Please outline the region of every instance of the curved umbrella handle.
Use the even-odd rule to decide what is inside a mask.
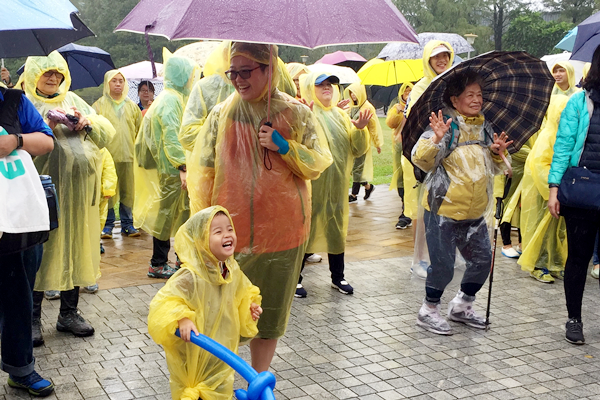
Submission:
[[[243,377],[249,383],[248,390],[240,389],[235,391],[236,397],[240,400],[276,400],[273,391],[276,381],[275,375],[268,371],[258,373],[244,360],[227,348],[210,338],[202,334],[197,335],[191,331],[190,341],[220,359],[231,367]],[[179,329],[177,329],[175,335],[180,337]]]
[[[509,178],[512,178],[513,172],[511,164],[507,159],[503,153],[501,154],[500,155],[501,159],[503,160],[505,164],[508,168],[508,172],[507,174]]]

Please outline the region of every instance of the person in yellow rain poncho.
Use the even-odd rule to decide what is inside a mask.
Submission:
[[[416,183],[406,182],[405,185],[402,163],[403,156],[402,153],[402,143],[401,130],[405,119],[403,114],[409,96],[414,85],[410,82],[406,82],[400,88],[398,94],[398,103],[391,107],[388,111],[386,118],[386,123],[388,127],[392,129],[393,161],[393,174],[390,186],[390,190],[397,189],[400,198],[402,202],[402,212],[396,224],[396,229],[405,229],[412,225],[412,219],[404,215],[405,203],[405,187],[413,187]],[[416,203],[412,208],[417,208]]]
[[[401,161],[404,175],[405,201],[406,199],[404,212],[406,216],[412,220],[415,249],[411,271],[415,273],[419,278],[426,278],[429,265],[428,252],[424,235],[425,227],[419,221],[420,217],[418,205],[422,192],[422,185],[416,180],[414,167],[407,158],[403,157]],[[427,43],[424,48],[422,61],[423,65],[424,77],[415,84],[410,94],[405,112],[405,116],[407,119],[412,108],[435,77],[447,70],[452,66],[454,59],[454,51],[448,42],[433,40]]]
[[[121,232],[128,236],[139,236],[140,234],[133,226],[132,208],[134,201],[134,142],[141,123],[142,117],[139,107],[127,97],[128,91],[127,79],[117,70],[107,71],[104,77],[103,96],[94,103],[93,107],[97,113],[107,118],[115,128],[116,134],[107,146],[114,162],[118,178],[117,194],[109,199],[107,219],[102,232],[102,239],[111,239],[115,221],[115,213],[114,208],[117,201],[119,201],[119,211],[121,222]]]
[[[353,159],[365,154],[370,145],[371,137],[367,128],[370,119],[375,117],[369,108],[359,112],[356,120],[351,120],[347,113],[336,106],[335,94],[338,90],[339,78],[331,75],[312,72],[301,77],[300,82],[302,99],[312,105],[313,111],[325,133],[333,158],[333,163],[312,184],[312,213],[309,245],[303,263],[303,267],[308,255],[312,253],[327,252],[332,281],[331,286],[346,294],[353,294],[353,288],[346,280],[344,274],[344,257],[349,216],[349,207],[346,199]],[[299,286],[303,278],[300,277]]]
[[[188,183],[191,211],[195,212],[212,205],[221,205],[230,210],[238,236],[237,260],[250,280],[261,289],[264,313],[258,325],[259,335],[250,343],[253,367],[260,372],[268,369],[279,338],[285,333],[310,226],[310,204],[308,180],[317,178],[333,161],[322,129],[310,109],[290,96],[276,89],[279,78],[279,70],[272,67],[272,90],[269,94],[269,67],[277,64],[277,48],[273,45],[271,56],[268,45],[234,42],[229,53],[230,66],[227,75],[237,91],[213,108],[198,135],[192,156],[188,163],[189,172]],[[267,112],[269,95],[270,99],[270,116]],[[264,124],[269,120],[272,124],[272,128]]]
[[[102,158],[102,170],[101,183],[102,187],[101,192],[101,197],[99,206],[100,218],[100,224],[101,230],[104,226],[107,218],[110,198],[116,194],[118,180],[115,165],[112,157],[109,151],[105,148],[100,150]],[[103,245],[100,243],[101,255],[105,252]]]
[[[43,291],[60,291],[61,306],[57,324],[57,330],[71,332],[77,336],[88,336],[94,334],[94,329],[78,312],[79,287],[94,285],[100,275],[99,269],[100,255],[98,248],[100,237],[100,219],[99,208],[101,189],[102,160],[99,149],[105,147],[115,135],[115,130],[107,119],[99,115],[77,95],[69,91],[71,79],[66,60],[56,50],[46,57],[29,57],[26,62],[24,79],[26,95],[44,118],[51,109],[60,114],[67,112],[74,115],[79,121],[72,132],[65,124],[48,121],[56,139],[54,149],[51,153],[36,158],[34,162],[40,174],[50,175],[55,185],[59,201],[59,228],[50,232],[49,240],[45,243],[42,263],[36,277],[34,297],[34,319],[40,320]]]
[[[350,99],[350,106],[347,111],[352,119],[358,118],[360,112],[369,109],[373,117],[369,121],[367,127],[370,136],[369,145],[367,152],[359,157],[355,158],[352,169],[352,177],[353,181],[351,193],[349,196],[350,203],[356,201],[361,185],[365,186],[365,191],[364,200],[367,200],[375,189],[375,186],[369,183],[373,178],[373,146],[379,154],[384,142],[383,137],[383,133],[375,108],[367,99],[367,95],[365,86],[358,83],[353,83],[346,88],[344,92],[344,99]]]
[[[456,252],[460,252],[466,261],[466,270],[462,278],[459,292],[448,306],[448,319],[479,329],[485,329],[485,319],[475,313],[472,306],[476,295],[485,282],[489,273],[492,259],[492,249],[487,221],[491,215],[493,202],[493,175],[503,172],[504,164],[500,154],[508,155],[505,148],[513,142],[507,140],[506,133],[496,134],[481,112],[483,104],[481,79],[475,71],[454,74],[448,81],[444,97],[445,108],[430,117],[430,128],[423,133],[412,151],[412,162],[428,174],[425,179],[421,206],[430,261],[425,287],[426,295],[417,317],[417,324],[430,332],[445,335],[452,334],[452,330],[445,318],[440,315],[440,301],[446,287],[453,280]]]
[[[174,400],[221,400],[231,399],[233,394],[234,371],[223,361],[190,342],[191,332],[206,335],[237,354],[240,338],[252,338],[258,333],[257,320],[261,312],[261,298],[259,288],[253,285],[241,270],[233,255],[237,240],[231,217],[223,207],[213,206],[196,213],[180,228],[175,237],[175,249],[181,260],[183,266],[159,291],[151,301],[148,319],[148,330],[153,340],[164,348],[170,375],[171,394]],[[180,332],[181,339],[174,334],[177,328]]]
[[[135,143],[135,158],[137,164],[134,168],[136,193],[133,212],[135,227],[140,228],[153,236],[153,254],[149,264],[148,276],[155,278],[168,278],[177,270],[168,264],[168,255],[170,248],[170,239],[181,225],[189,218],[189,203],[186,188],[186,157],[178,138],[181,122],[186,101],[194,82],[196,63],[185,57],[171,56],[164,65],[164,89],[154,101],[145,115]]]
[[[301,75],[307,74],[310,72],[307,66],[304,64],[292,62],[293,63],[286,63],[286,67],[296,87],[296,98],[299,99],[301,98],[300,84],[299,81]]]
[[[557,219],[551,217],[547,203],[549,197],[548,176],[554,152],[553,148],[555,141],[561,114],[570,96],[580,90],[575,85],[575,75],[573,66],[567,61],[561,61],[551,68],[556,81],[551,97],[543,129],[539,133],[525,164],[525,170],[521,185],[520,197],[521,201],[520,222],[523,252],[519,258],[518,263],[523,271],[529,272],[531,277],[543,283],[553,283],[555,278],[562,279],[567,255],[566,227],[563,216]]]

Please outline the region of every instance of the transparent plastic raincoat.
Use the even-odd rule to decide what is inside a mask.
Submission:
[[[376,113],[376,109],[367,99],[367,95],[365,86],[359,83],[353,83],[344,90],[344,99],[350,99],[352,106],[347,110],[351,119],[357,119],[361,111],[370,110],[373,115],[369,121],[367,127],[370,137],[366,153],[361,156],[354,159],[352,170],[352,176],[353,182],[369,182],[373,180],[373,148],[382,148],[384,141],[382,128]],[[355,106],[351,98],[350,93],[354,93],[358,100]]]
[[[451,108],[447,108],[443,110],[444,116],[452,118],[453,122],[450,128],[439,144],[435,144],[430,140],[434,134],[432,128],[424,132],[412,151],[412,161],[427,174],[424,183],[422,198],[423,216],[427,246],[431,263],[428,269],[426,287],[443,291],[453,276],[457,249],[464,258],[467,266],[461,285],[469,284],[478,285],[477,290],[486,281],[491,265],[491,247],[489,230],[493,209],[493,191],[494,175],[503,172],[504,164],[500,156],[493,154],[489,147],[493,142],[493,130],[481,114],[477,117],[469,118],[464,117]]]
[[[574,69],[569,62],[560,62],[556,64],[565,68],[568,74],[569,88],[565,91],[561,90],[556,84],[553,90],[543,129],[540,131],[527,159],[523,178],[520,187],[520,198],[521,202],[520,219],[523,252],[519,258],[518,263],[524,271],[531,272],[535,269],[547,268],[550,272],[558,272],[563,271],[567,256],[566,226],[563,217],[556,219],[552,217],[548,209],[547,203],[549,195],[548,176],[554,152],[554,144],[562,111],[571,95],[579,90],[575,85],[575,76]],[[512,201],[508,208],[512,210],[516,206]]]
[[[98,248],[100,237],[100,218],[99,207],[101,191],[101,183],[102,161],[99,149],[105,147],[115,134],[114,128],[107,119],[96,114],[93,108],[75,94],[69,91],[71,79],[66,60],[56,50],[46,57],[29,57],[26,62],[25,71],[25,93],[44,118],[48,111],[58,107],[72,114],[71,106],[75,106],[90,122],[92,129],[88,135],[85,131],[72,132],[65,125],[59,124],[52,130],[56,139],[53,151],[45,155],[36,157],[34,162],[40,174],[50,175],[56,187],[59,204],[59,228],[50,232],[49,240],[44,244],[44,252],[41,266],[38,272],[35,284],[35,290],[70,290],[77,286],[87,286],[95,284],[100,275],[99,268],[100,255]],[[37,93],[37,82],[44,73],[51,70],[56,70],[65,76],[56,96],[49,98]]]
[[[184,151],[178,139],[185,103],[194,81],[194,72],[197,64],[185,57],[171,56],[164,66],[164,89],[154,101],[146,113],[135,143],[136,164],[134,168],[136,193],[133,211],[135,228],[140,228],[160,240],[165,241],[175,234],[177,230],[189,217],[189,205],[187,192],[182,190],[179,167],[186,164]]]
[[[163,346],[170,375],[171,392],[173,400],[227,400],[233,397],[234,370],[222,361],[194,344],[185,342],[175,335],[179,320],[187,318],[194,322],[200,333],[210,337],[236,354],[240,341],[240,337],[251,338],[257,334],[257,322],[252,319],[249,305],[262,303],[259,288],[253,285],[241,270],[234,257],[230,257],[224,262],[229,272],[223,279],[219,262],[209,248],[210,225],[217,211],[223,211],[231,218],[224,208],[215,206],[203,210],[194,215],[180,228],[175,237],[175,250],[182,263],[181,269],[168,280],[151,301],[148,319],[148,331],[154,341]]]
[[[288,70],[290,76],[294,82],[295,85],[295,80],[299,79],[300,75],[306,74],[310,72],[306,65],[304,64],[292,62],[293,63],[288,63],[286,64],[287,72]],[[297,99],[301,98],[301,94],[299,90],[297,90],[296,93],[296,97]]]
[[[289,144],[289,151],[284,154],[266,150],[259,144],[258,132],[267,119],[267,84],[260,96],[252,101],[243,101],[236,91],[223,102],[214,107],[198,134],[193,152],[188,164],[188,187],[192,212],[217,204],[229,209],[237,230],[238,244],[236,258],[249,279],[260,288],[263,295],[263,313],[259,322],[259,337],[274,339],[284,335],[310,228],[310,201],[308,180],[317,178],[331,163],[331,155],[324,133],[315,117],[308,108],[289,96],[275,89],[279,74],[276,69],[273,74],[273,89],[271,95],[271,121],[274,127]],[[231,50],[231,57],[239,55],[263,64],[269,64],[269,51],[266,45],[235,43]],[[275,64],[277,51],[275,46],[271,65]]]
[[[309,103],[314,102],[313,111],[325,133],[333,159],[333,164],[323,172],[319,178],[312,183],[312,218],[309,244],[306,253],[326,252],[330,254],[340,254],[345,252],[345,247],[349,216],[348,194],[349,178],[352,167],[353,158],[359,157],[367,151],[371,138],[366,128],[359,130],[352,123],[348,114],[336,106],[336,100],[332,100],[332,106],[326,108],[317,98],[315,92],[315,81],[322,73],[312,72],[300,77],[301,96]],[[338,88],[334,84],[334,94]]]
[[[103,96],[94,103],[93,107],[99,115],[106,117],[115,129],[116,133],[112,140],[108,143],[107,148],[111,154],[116,168],[118,179],[118,187],[117,194],[110,199],[108,206],[112,209],[118,200],[130,209],[134,206],[134,142],[142,120],[142,115],[138,106],[131,100],[127,96],[129,90],[127,80],[123,77],[125,81],[122,95],[120,99],[116,100],[111,97],[109,83],[116,75],[121,74],[117,69],[106,72],[104,79]]]
[[[114,162],[110,153],[106,148],[102,148],[100,151],[102,159],[102,169],[101,184],[102,186],[100,204],[99,208],[100,212],[100,222],[101,230],[104,226],[107,218],[109,203],[109,198],[115,197],[118,180]]]
[[[405,118],[403,113],[407,102],[403,100],[402,95],[407,88],[412,88],[414,84],[407,82],[400,87],[398,95],[398,104],[401,110],[399,112],[395,104],[388,109],[386,120],[387,126],[392,129],[393,161],[393,174],[389,190],[395,190],[399,188],[409,187],[412,182],[404,182],[403,165],[402,145],[401,128]],[[416,202],[410,206],[413,210],[417,208]],[[415,181],[410,188],[416,184],[416,178]],[[409,161],[408,164],[412,166]],[[414,172],[412,176],[414,177]]]

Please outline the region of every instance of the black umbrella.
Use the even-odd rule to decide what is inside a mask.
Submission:
[[[492,51],[462,62],[436,78],[429,86],[411,109],[407,122],[402,131],[403,153],[410,161],[412,149],[421,135],[429,126],[429,118],[432,113],[444,108],[443,95],[446,88],[446,82],[457,73],[475,70],[483,80],[482,89],[484,102],[482,112],[496,133],[505,132],[514,143],[507,149],[512,153],[516,152],[541,126],[555,81],[546,63],[522,51],[512,52]]]

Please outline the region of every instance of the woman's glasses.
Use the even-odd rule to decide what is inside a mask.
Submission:
[[[57,78],[61,80],[64,78],[64,75],[61,73],[55,70],[51,70],[46,72],[43,74],[44,77],[49,79],[50,78],[54,75],[56,75]]]
[[[237,80],[238,75],[243,79],[249,79],[251,75],[252,71],[253,71],[261,67],[260,65],[256,67],[251,69],[243,69],[239,71],[229,70],[225,72],[226,77],[233,82],[236,78]]]

